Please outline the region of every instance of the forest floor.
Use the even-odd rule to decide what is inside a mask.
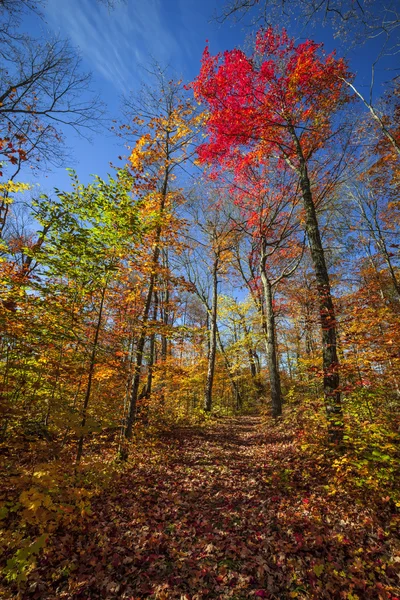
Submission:
[[[222,420],[214,426],[180,428],[161,437],[156,443],[136,449],[139,458],[127,471],[120,473],[104,492],[92,497],[91,516],[79,526],[58,532],[37,563],[21,594],[7,597],[46,600],[116,598],[135,599],[176,599],[183,600],[268,598],[278,600],[293,598],[308,599],[393,600],[400,595],[400,544],[396,532],[399,514],[384,498],[379,506],[367,497],[340,490],[335,494],[329,484],[329,460],[307,460],[300,450],[298,440],[278,427],[267,430],[255,416]]]

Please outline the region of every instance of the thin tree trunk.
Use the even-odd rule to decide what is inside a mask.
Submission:
[[[384,290],[381,284],[379,272],[371,254],[370,250],[368,246],[366,246],[366,250],[368,254],[370,263],[376,275],[379,288],[379,293],[383,302],[387,304],[387,299],[385,295]],[[400,398],[400,386],[395,374],[395,369],[392,361],[389,354],[386,348],[385,352],[387,356],[389,367],[389,371],[396,391],[396,395]],[[381,339],[385,338],[384,337],[384,331],[381,323],[378,323],[378,327],[380,332]]]
[[[351,82],[348,81],[344,78],[340,77],[340,79],[346,83],[350,87],[363,103],[370,113],[373,118],[379,125],[384,136],[387,138],[398,155],[400,155],[400,145],[396,139],[392,134],[387,128],[384,123],[384,122],[374,108],[364,97]]]
[[[204,399],[204,410],[210,412],[212,408],[212,392],[215,368],[216,353],[217,327],[217,313],[218,291],[217,292],[218,284],[218,274],[219,258],[216,256],[213,266],[213,289],[211,313],[210,332],[210,345],[208,357],[208,366],[205,390]]]
[[[293,380],[292,367],[290,353],[289,348],[290,347],[286,346],[286,358],[288,367],[289,377],[291,381]]]
[[[249,359],[250,371],[252,379],[255,379],[257,374],[256,370],[256,366],[253,354],[253,351],[251,347],[248,347],[247,350],[248,355]]]
[[[141,328],[137,344],[135,356],[135,362],[132,381],[131,396],[125,431],[125,439],[132,439],[133,427],[136,417],[137,403],[139,392],[141,369],[143,361],[144,349],[147,336],[148,322],[157,274],[161,249],[160,244],[161,240],[162,226],[158,225],[156,229],[151,273],[141,320]],[[159,208],[160,218],[164,212],[168,188],[169,174],[169,169],[166,168],[161,194],[161,199]],[[123,460],[127,458],[127,453],[122,448],[120,456]]]
[[[150,276],[149,286],[147,291],[144,309],[142,315],[142,325],[136,348],[131,390],[130,397],[130,402],[125,431],[125,439],[132,439],[133,430],[133,426],[136,418],[137,402],[139,394],[139,390],[141,369],[143,362],[144,349],[147,336],[148,323],[151,304],[155,282],[155,273]],[[157,260],[153,260],[154,265]],[[121,455],[125,459],[125,455]]]
[[[387,245],[380,227],[379,219],[377,214],[378,210],[376,204],[369,207],[373,217],[368,216],[365,205],[360,197],[356,197],[355,200],[359,207],[366,226],[369,231],[371,238],[381,252],[386,263],[397,295],[400,299],[400,283],[396,274]],[[367,250],[370,257],[372,256],[369,247]],[[375,264],[374,266],[375,270],[377,271]]]
[[[56,391],[59,380],[61,368],[61,362],[63,357],[64,347],[62,344],[60,351],[59,357],[56,370],[55,379],[50,398],[48,400],[46,414],[44,420],[44,426],[47,428],[49,424],[51,414],[51,410],[53,405]]]
[[[269,374],[272,412],[272,416],[277,419],[282,413],[282,401],[280,377],[277,360],[276,349],[275,319],[274,315],[272,297],[272,288],[271,283],[267,276],[265,266],[266,256],[263,248],[260,264],[260,273],[263,286],[265,302],[265,321],[267,330],[266,349]]]
[[[169,301],[170,297],[168,277],[166,277],[164,281],[163,299],[161,311],[161,315],[162,321],[165,326],[168,326],[169,322]],[[168,353],[168,340],[167,336],[165,332],[166,328],[165,329],[161,336],[161,361],[165,363]],[[163,253],[163,266],[166,273],[168,273],[169,265],[169,259],[168,252],[166,249]]]
[[[231,366],[228,358],[226,354],[225,349],[219,332],[218,325],[216,331],[218,342],[222,356],[223,356],[226,368],[227,373],[229,378],[234,395],[237,409],[240,411],[243,405],[243,401],[238,384],[231,372]]]
[[[238,268],[243,280],[248,288],[253,301],[255,307],[259,314],[261,318],[261,325],[265,338],[266,349],[267,349],[268,339],[268,329],[266,313],[263,300],[261,296],[261,293],[257,293],[250,285],[249,280],[246,276],[241,264],[240,255],[237,259]],[[257,385],[257,389],[259,389],[261,394],[264,392],[265,388],[262,382],[258,381]],[[256,352],[254,355],[257,361],[258,371],[258,376],[261,371],[261,366],[259,358]],[[249,262],[249,268],[253,278],[257,275]]]
[[[150,343],[149,354],[148,367],[147,382],[144,390],[141,395],[141,398],[149,398],[151,394],[155,360],[155,335],[154,330],[150,337]],[[153,321],[155,324],[157,320],[158,308],[158,295],[156,291],[154,293],[153,316]]]
[[[72,411],[76,410],[75,409],[80,390],[82,382],[83,376],[83,374],[81,374],[78,384],[78,386],[74,395],[72,406]],[[61,448],[63,448],[64,447],[67,440],[67,437],[70,431],[71,427],[68,425],[65,430],[61,444]]]
[[[82,429],[85,427],[87,419],[87,410],[90,398],[93,377],[96,357],[99,334],[101,326],[106,287],[104,287],[102,291],[98,316],[90,359],[88,381],[82,411],[82,418],[80,426]],[[84,433],[82,432],[79,439],[78,444],[76,460],[76,466],[78,466],[82,456],[84,437]]]
[[[243,328],[245,340],[245,345],[247,352],[249,360],[250,371],[258,399],[262,397],[265,391],[264,387],[258,376],[259,370],[259,363],[257,366],[256,360],[257,354],[254,349],[249,338],[250,336],[250,331],[245,322],[243,317],[239,320]]]

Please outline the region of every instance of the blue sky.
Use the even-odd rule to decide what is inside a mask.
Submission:
[[[44,22],[31,15],[24,24],[30,33],[44,38],[56,35],[69,38],[82,57],[83,69],[93,73],[92,90],[100,95],[107,108],[110,119],[119,117],[122,93],[139,91],[141,81],[146,79],[145,67],[152,57],[163,65],[170,65],[176,75],[187,81],[192,80],[198,72],[201,55],[208,39],[212,54],[242,44],[250,30],[239,23],[226,22],[221,25],[211,18],[221,10],[226,0],[121,0],[112,11],[95,0],[48,0],[44,12]],[[92,136],[92,143],[69,132],[66,136],[67,144],[73,151],[68,166],[76,169],[81,180],[85,182],[95,173],[103,177],[110,171],[109,162],[118,163],[118,155],[125,153],[122,142],[106,130]],[[379,48],[379,40],[350,53],[351,67],[356,73],[359,86],[369,85],[371,64]],[[328,52],[339,45],[340,41],[333,38],[330,27],[318,26],[311,31],[302,31],[300,22],[293,21],[291,29],[299,35],[324,42]],[[63,169],[56,169],[51,173],[38,175],[34,180],[45,191],[51,191],[53,185],[62,188],[68,185],[68,177]],[[377,91],[381,80],[387,78],[386,64],[379,64]]]
[[[31,15],[24,26],[32,34],[44,38],[56,35],[69,38],[82,57],[82,68],[93,73],[91,89],[100,95],[107,108],[110,118],[118,118],[122,94],[130,91],[134,93],[139,90],[141,81],[146,79],[145,67],[152,58],[164,65],[169,65],[176,76],[189,80],[195,77],[199,69],[199,61],[207,38],[213,41],[213,49],[217,51],[241,42],[244,37],[243,31],[234,30],[229,26],[221,27],[216,23],[209,22],[215,10],[214,0],[156,0],[121,0],[112,11],[95,0],[48,0],[44,12],[45,22]],[[124,153],[123,144],[112,134],[104,131],[98,135],[92,135],[92,144],[70,132],[66,136],[68,145],[72,150],[73,159],[66,165],[76,169],[81,179],[86,182],[92,172],[103,176],[110,171],[109,162],[118,163],[117,156]],[[60,187],[68,184],[68,178],[61,168],[46,176],[39,174],[35,181],[50,192],[53,185]]]

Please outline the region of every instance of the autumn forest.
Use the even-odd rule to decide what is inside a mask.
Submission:
[[[118,116],[110,115],[103,99],[91,91],[90,78],[73,43],[59,36],[39,41],[28,29],[29,18],[45,23],[47,0],[0,0],[0,574],[0,598],[37,600],[144,599],[399,600],[400,596],[400,91],[398,71],[400,8],[397,2],[334,0],[217,0],[207,19],[217,30],[244,31],[243,41],[217,53],[204,38],[195,77],[184,79],[158,57],[148,57],[145,79],[131,92],[122,93]],[[82,136],[103,130],[123,148],[120,156],[110,141],[108,174],[84,176],[65,150],[68,132]],[[132,0],[89,0],[94,12],[112,20],[124,4],[135,10]],[[353,59],[370,44],[377,49],[368,67],[369,85],[360,85]],[[68,170],[68,183],[46,187],[41,184],[53,168]],[[343,51],[327,51],[319,34],[323,23]],[[293,23],[305,23],[301,35],[291,34]]]

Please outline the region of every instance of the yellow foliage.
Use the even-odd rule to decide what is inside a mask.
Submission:
[[[17,193],[25,191],[27,191],[33,187],[29,184],[20,182],[14,182],[10,180],[9,181],[2,183],[0,183],[0,192],[7,193]]]

